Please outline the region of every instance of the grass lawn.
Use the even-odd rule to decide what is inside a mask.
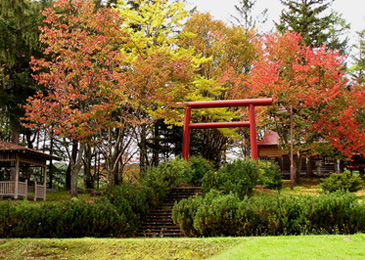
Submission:
[[[316,178],[312,179],[304,178],[299,179],[301,180],[300,184],[295,184],[293,190],[290,189],[290,181],[288,180],[284,180],[282,181],[283,185],[283,187],[281,191],[280,190],[280,194],[284,196],[291,195],[316,195],[320,194],[322,190],[321,189],[319,185],[323,180],[323,179]],[[365,199],[365,183],[363,180],[362,189],[355,193],[359,198]],[[272,193],[274,192],[273,190]]]
[[[334,259],[342,260],[349,259],[353,260],[360,259],[365,259],[365,234],[358,234],[354,235],[341,235],[301,236],[262,237],[248,238],[235,247],[226,251],[219,255],[214,256],[209,260],[229,260],[248,259],[252,260],[257,259],[278,259],[283,260],[287,259],[294,260],[294,259],[319,260],[336,260]]]
[[[115,259],[158,259],[162,260],[183,259],[239,260],[244,259],[328,259],[365,259],[365,234],[355,234],[357,235],[317,236],[298,236],[264,237],[226,238],[190,238],[172,239],[168,238],[156,239],[94,239],[90,238],[74,239],[0,239],[0,259],[86,259],[90,260]]]

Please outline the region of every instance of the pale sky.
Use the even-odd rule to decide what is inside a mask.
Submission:
[[[365,29],[365,0],[335,0],[330,8],[338,12],[343,14],[343,17],[346,21],[351,23],[351,28],[354,36],[355,32],[360,30]],[[238,5],[241,0],[188,0],[188,8],[196,6],[199,11],[204,12],[206,11],[211,13],[216,18],[228,23],[232,20],[231,15],[237,15],[234,5]],[[268,23],[259,29],[266,31],[270,31],[274,26],[273,20],[278,22],[281,11],[283,7],[279,0],[256,0],[255,10],[259,13],[266,8],[268,9]]]

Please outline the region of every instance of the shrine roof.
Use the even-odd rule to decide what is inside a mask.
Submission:
[[[16,144],[0,140],[0,153],[12,153],[16,152],[20,153],[27,154],[41,158],[43,158],[49,160],[60,160],[60,158],[55,156],[38,151],[33,149],[27,148],[23,146]]]
[[[261,146],[278,145],[278,142],[279,136],[276,132],[269,130],[264,133],[264,138],[256,143]]]

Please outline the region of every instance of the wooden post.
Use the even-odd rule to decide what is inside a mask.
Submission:
[[[291,190],[293,190],[294,186],[294,173],[293,156],[293,108],[291,104],[290,109],[290,178]]]
[[[43,180],[44,192],[43,196],[44,202],[46,199],[46,166],[44,166],[42,167],[43,171]]]
[[[34,201],[36,201],[37,197],[37,182],[35,179],[34,184]]]
[[[255,106],[252,104],[250,104],[249,107],[249,113],[250,131],[251,150],[251,155],[253,160],[258,160],[258,152],[256,134],[256,121],[255,110]]]
[[[25,197],[27,200],[28,196],[27,197],[28,193],[28,181],[26,178],[25,183],[25,188],[26,186],[25,190],[26,188],[26,193]]]
[[[19,157],[17,153],[16,152],[15,167],[15,174],[14,191],[14,199],[18,199],[18,191],[19,175]]]
[[[187,161],[188,161],[189,153],[190,132],[190,128],[191,114],[191,108],[189,105],[185,110],[184,122],[183,135],[183,145],[182,158]]]

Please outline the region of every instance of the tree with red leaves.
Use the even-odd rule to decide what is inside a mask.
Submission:
[[[25,107],[26,113],[25,119],[28,127],[49,128],[53,129],[54,134],[61,137],[69,159],[71,168],[71,196],[77,196],[77,177],[81,168],[84,151],[84,142],[97,131],[109,127],[123,127],[121,120],[112,116],[127,100],[128,93],[121,75],[122,70],[119,65],[123,58],[118,48],[125,40],[127,35],[123,34],[120,29],[122,19],[117,12],[109,8],[95,9],[94,1],[68,0],[55,1],[52,8],[48,8],[43,11],[45,25],[40,28],[41,32],[40,39],[41,43],[45,45],[44,53],[47,58],[39,59],[32,59],[32,67],[35,73],[34,78],[45,87],[45,92],[39,91],[35,96],[28,98],[28,103]],[[75,160],[69,148],[68,139],[79,145],[79,150]]]
[[[255,44],[258,55],[253,64],[253,68],[246,82],[250,87],[252,95],[257,97],[270,96],[275,97],[275,104],[267,108],[268,114],[266,122],[267,126],[279,134],[281,145],[284,149],[289,151],[290,115],[289,117],[290,105],[294,110],[294,162],[296,177],[298,179],[301,168],[302,157],[313,157],[324,146],[330,145],[338,150],[344,155],[350,157],[354,150],[354,139],[362,138],[362,131],[361,124],[354,116],[358,110],[359,102],[353,100],[354,94],[362,98],[362,93],[356,92],[350,88],[344,74],[343,64],[344,58],[336,51],[326,50],[326,45],[314,48],[305,46],[300,34],[287,32],[283,35],[273,34],[265,35],[257,40]],[[353,131],[349,131],[352,127]]]
[[[331,146],[339,151],[341,154],[350,159],[355,155],[365,156],[365,132],[364,128],[365,122],[365,97],[364,86],[359,84],[355,84],[348,87],[345,94],[341,93],[336,99],[329,100],[327,105],[328,109],[332,113],[322,113],[319,118],[319,119],[313,126],[313,130],[319,133],[330,141]]]

